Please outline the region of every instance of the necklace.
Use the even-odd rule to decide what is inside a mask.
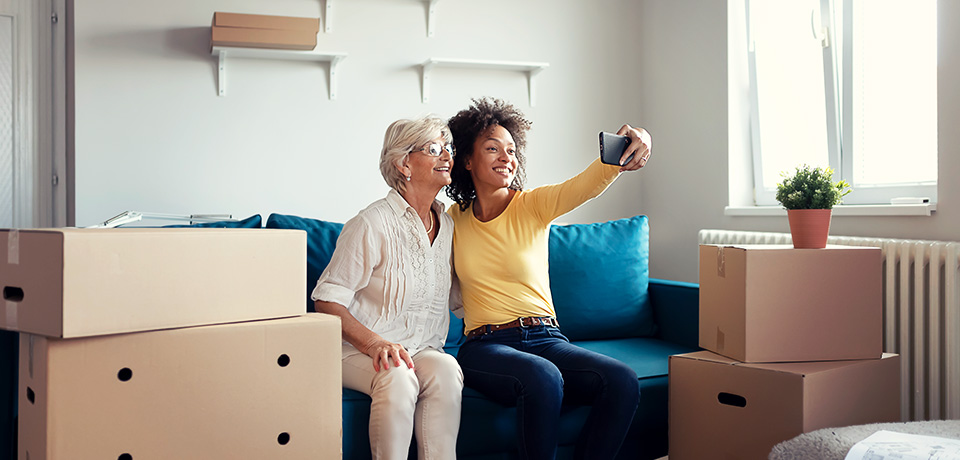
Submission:
[[[433,231],[434,227],[434,216],[432,210],[430,210],[430,224],[428,228],[427,227],[426,232],[428,235]]]

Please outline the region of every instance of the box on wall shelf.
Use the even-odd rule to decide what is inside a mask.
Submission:
[[[701,245],[699,257],[700,308],[699,343],[701,347],[742,362],[779,362],[866,359],[876,359],[882,355],[882,262],[880,248],[832,246],[822,249],[794,249],[790,246],[760,245],[739,245],[733,246]]]
[[[319,31],[319,18],[279,16],[222,12],[215,12],[213,18],[212,26],[239,28],[262,29],[295,30],[300,30],[312,32],[315,34]]]
[[[293,316],[305,313],[303,301],[306,279],[306,235],[303,231],[270,229],[159,228],[95,229],[60,228],[28,230],[0,230],[0,283],[3,287],[4,302],[0,309],[0,328],[54,337],[67,338]]]
[[[74,339],[59,339],[20,333],[18,458],[36,460],[92,458],[112,459],[235,458],[281,459],[339,458],[341,450],[341,424],[340,323],[337,317],[317,313],[288,318]]]
[[[881,359],[783,363],[743,363],[706,351],[670,356],[669,367],[669,460],[703,459],[707,458],[766,459],[774,445],[803,433],[822,428],[900,420],[899,387],[900,360],[898,355],[885,353]]]
[[[216,12],[213,17],[211,29],[211,46],[221,46],[305,50],[313,50],[316,46],[319,27],[319,18],[292,17]]]

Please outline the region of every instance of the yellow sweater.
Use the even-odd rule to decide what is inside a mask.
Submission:
[[[488,324],[503,324],[526,316],[555,316],[549,283],[548,264],[548,248],[549,226],[552,221],[602,193],[619,176],[619,166],[604,165],[597,159],[578,175],[560,184],[549,185],[517,193],[501,215],[487,222],[481,222],[474,216],[472,205],[462,212],[456,203],[447,210],[454,220],[453,256],[455,271],[459,280],[463,301],[466,331]]]

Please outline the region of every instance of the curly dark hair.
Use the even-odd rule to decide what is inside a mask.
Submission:
[[[515,156],[518,164],[514,179],[509,188],[522,191],[525,180],[524,158],[525,136],[532,123],[514,106],[502,100],[494,98],[472,99],[473,104],[467,109],[461,111],[449,119],[448,125],[453,137],[457,155],[451,171],[451,184],[446,187],[446,195],[459,204],[461,211],[466,210],[476,197],[476,190],[470,173],[465,167],[465,160],[471,158],[477,137],[493,125],[500,125],[512,135],[516,148]]]

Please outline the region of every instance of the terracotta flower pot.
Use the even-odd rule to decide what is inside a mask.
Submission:
[[[825,248],[829,231],[831,221],[832,209],[796,209],[792,210],[787,210],[790,229],[794,248],[801,249],[816,249]]]

